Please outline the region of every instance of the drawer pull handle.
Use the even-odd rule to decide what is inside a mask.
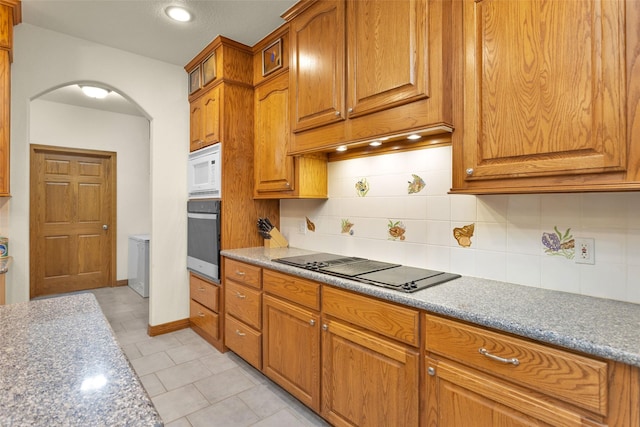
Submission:
[[[201,312],[198,312],[198,316],[201,317],[205,317],[205,314]]]
[[[240,299],[245,299],[246,297],[246,295],[239,293],[241,292],[236,292],[236,297]]]
[[[244,271],[241,271],[237,270],[235,271],[236,275],[243,276],[246,274]]]
[[[484,348],[479,348],[479,353],[493,360],[503,363],[509,364],[513,364],[514,366],[518,366],[520,363],[518,359],[516,358],[505,358],[491,354],[489,351]]]
[[[201,287],[197,289],[201,292],[204,292],[205,290],[205,288],[203,287]]]
[[[245,336],[246,334],[238,330],[236,330],[235,333],[239,336]]]

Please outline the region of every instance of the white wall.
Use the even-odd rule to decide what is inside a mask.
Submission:
[[[31,100],[52,89],[80,81],[93,81],[115,90],[141,107],[150,120],[151,227],[150,294],[150,325],[157,325],[188,317],[188,284],[186,270],[186,162],[188,155],[189,112],[185,71],[180,67],[132,54],[23,23],[14,28],[14,61],[12,65],[11,138],[11,199],[0,205],[0,225],[5,226],[0,232],[10,237],[10,249],[14,260],[7,277],[8,287],[7,298],[10,303],[29,299],[29,247],[28,243],[30,107]]]
[[[447,194],[451,184],[451,146],[329,163],[329,200],[281,200],[281,227],[291,246],[383,260],[537,287],[631,302],[640,304],[640,192],[475,196]],[[575,237],[591,237],[595,239],[595,265],[577,264],[559,251],[546,251],[542,241],[543,233],[554,233],[554,227]],[[475,224],[471,247],[461,247],[454,238],[452,228]],[[390,240],[387,227],[389,220],[404,222],[406,240]],[[412,180],[412,173],[420,176],[427,184],[420,193],[408,194],[408,182]],[[354,184],[363,178],[368,181],[370,189],[365,197],[358,197]],[[316,224],[316,231],[301,234],[298,227],[308,217]],[[353,235],[341,233],[341,219],[348,219],[353,225]]]
[[[128,276],[128,236],[134,234],[147,234],[151,233],[149,138],[149,121],[142,117],[115,113],[41,100],[33,100],[30,105],[29,135],[31,144],[110,151],[117,153],[116,177],[117,181],[117,234],[116,238],[117,254],[117,280],[125,280]]]

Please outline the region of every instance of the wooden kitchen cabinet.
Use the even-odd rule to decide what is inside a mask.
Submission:
[[[257,369],[262,368],[262,269],[256,266],[225,258],[224,263],[225,309],[225,345]]]
[[[213,346],[220,351],[224,351],[220,323],[221,314],[220,295],[220,285],[212,282],[191,272],[189,273],[190,295],[190,315],[189,319],[191,328]]]
[[[190,104],[190,152],[194,151],[214,144],[220,142],[220,111],[222,86],[218,85],[209,89]]]
[[[279,200],[254,200],[254,122],[253,51],[250,47],[221,36],[218,36],[184,67],[187,75],[215,56],[216,77],[189,96],[191,108],[191,149],[212,144],[220,144],[221,170],[221,193],[224,199],[221,204],[220,243],[220,250],[261,246],[264,240],[257,231],[256,222],[258,216],[271,218],[275,226],[279,226]]]
[[[325,155],[289,156],[291,133],[289,115],[289,91],[288,62],[281,70],[260,80],[255,89],[255,130],[254,155],[255,173],[254,198],[327,198],[327,160]],[[280,39],[284,53],[288,51],[288,33],[280,29],[255,47],[255,56],[263,57],[262,49],[272,44],[274,40]]]
[[[10,99],[12,50],[13,42],[13,26],[21,23],[21,5],[19,1],[15,0],[2,0],[0,3],[0,115],[0,197],[6,196],[10,196],[10,115],[11,97]]]
[[[263,373],[317,413],[320,411],[320,323],[319,306],[320,284],[285,274],[264,270],[263,326]]]
[[[427,410],[423,414],[425,424],[442,427],[464,425],[503,426],[589,426],[606,425],[609,412],[610,391],[608,385],[611,375],[607,362],[550,347],[437,316],[425,315],[426,375]]]
[[[417,342],[418,332],[418,311],[330,287],[324,287],[322,298],[322,360],[322,416],[334,426],[417,426],[419,422],[419,354],[418,349],[403,342]],[[399,337],[401,341],[389,339],[388,336]]]
[[[454,73],[462,82],[459,99],[462,107],[455,119],[457,128],[453,136],[453,193],[512,193],[564,191],[640,190],[640,174],[637,165],[640,160],[640,150],[635,142],[640,133],[637,115],[640,75],[637,71],[640,45],[637,24],[639,17],[637,2],[620,0],[602,2],[589,0],[539,2],[535,1],[466,0],[455,3],[460,46]]]
[[[450,1],[410,0],[401,2],[328,0],[315,2],[300,2],[283,16],[290,22],[291,51],[289,84],[292,137],[290,152],[295,154],[332,149],[347,142],[358,141],[436,126],[451,124],[451,104],[448,93],[450,76],[447,72],[449,57],[445,50],[449,44]]]

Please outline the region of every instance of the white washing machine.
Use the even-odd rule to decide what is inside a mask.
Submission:
[[[145,298],[149,296],[149,249],[150,235],[129,235],[128,262],[128,285],[136,292]]]

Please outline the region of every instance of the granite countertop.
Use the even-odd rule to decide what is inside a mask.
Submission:
[[[302,255],[315,252],[296,248],[279,248],[271,249],[259,247],[221,251],[223,256],[298,276],[428,311],[449,316],[499,330],[611,360],[640,367],[640,305],[477,278],[464,277],[413,293],[406,293],[365,284],[273,262],[276,258]]]
[[[67,426],[163,426],[160,417],[118,344],[93,294],[83,293],[74,295],[25,302],[0,307],[0,425],[13,427],[38,425]]]

